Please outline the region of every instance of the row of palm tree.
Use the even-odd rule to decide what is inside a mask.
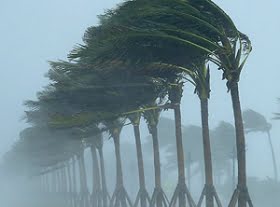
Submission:
[[[91,145],[93,163],[94,191],[91,202],[98,206],[106,206],[108,200],[104,176],[104,161],[99,154],[100,166],[96,157],[96,148],[100,150],[95,143],[99,139],[97,135],[106,130],[114,142],[116,162],[116,187],[109,204],[111,206],[133,206],[132,202],[124,185],[121,154],[120,137],[122,128],[129,120],[133,126],[135,136],[139,178],[139,190],[135,204],[144,207],[150,204],[158,206],[167,205],[168,202],[161,186],[159,149],[157,131],[157,124],[160,111],[170,109],[174,111],[176,145],[178,172],[178,183],[170,202],[170,206],[196,206],[186,183],[184,154],[181,124],[181,100],[183,93],[183,86],[186,81],[193,83],[201,104],[201,112],[205,173],[205,186],[197,206],[201,206],[204,198],[207,207],[214,207],[214,200],[221,207],[213,182],[212,164],[208,122],[208,100],[210,96],[210,73],[209,62],[216,64],[223,73],[223,79],[227,80],[226,84],[231,96],[234,114],[238,168],[238,183],[229,205],[231,207],[238,203],[238,207],[253,206],[247,189],[246,170],[245,139],[238,84],[241,72],[251,51],[251,44],[249,38],[238,30],[230,18],[223,10],[210,0],[191,0],[187,1],[175,0],[131,0],[120,4],[116,9],[107,11],[104,15],[100,16],[100,24],[89,28],[84,35],[84,45],[77,46],[69,55],[69,61],[50,62],[51,67],[48,76],[51,81],[50,85],[38,94],[38,100],[25,103],[30,108],[26,113],[27,121],[34,125],[35,130],[46,129],[75,140],[76,144],[72,145],[70,150],[64,149],[67,145],[55,135],[55,141],[54,156],[49,156],[48,148],[36,161],[39,166],[46,162],[45,166],[51,166],[76,155],[79,164],[83,194],[81,201],[82,206],[88,206],[83,150],[85,145]],[[139,122],[142,114],[146,120],[153,139],[155,174],[155,189],[151,199],[146,190]],[[50,135],[45,139],[37,139],[48,143]],[[102,183],[100,185],[100,174],[99,165],[101,170]],[[63,146],[63,150],[55,149]]]

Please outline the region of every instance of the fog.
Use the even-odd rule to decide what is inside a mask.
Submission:
[[[0,152],[0,158],[6,153],[19,138],[20,131],[29,126],[22,118],[26,109],[23,105],[23,101],[36,98],[36,93],[50,82],[45,76],[50,67],[48,61],[65,60],[69,51],[76,45],[82,43],[82,36],[87,28],[98,23],[97,16],[109,8],[113,8],[121,0],[98,0],[92,1],[86,0],[76,1],[72,0],[48,1],[29,0],[23,1],[1,1],[0,14],[0,23],[1,27],[0,40],[0,68],[1,72],[0,81],[0,91],[2,95],[0,106],[0,133],[1,137]],[[276,100],[280,96],[278,83],[280,74],[279,51],[279,35],[280,3],[272,0],[263,1],[241,0],[230,1],[214,0],[217,4],[227,12],[241,31],[248,35],[252,42],[253,50],[241,75],[240,86],[240,97],[243,110],[252,109],[264,115],[268,122],[272,124],[271,135],[277,163],[278,172],[280,172],[280,122],[273,120],[274,113],[280,111],[280,105]],[[252,199],[262,200],[257,196],[262,192],[253,180],[268,181],[273,178],[273,171],[270,148],[265,133],[248,133],[246,137],[247,171],[249,178],[248,185],[252,187]],[[32,178],[5,176],[1,177],[0,194],[0,206],[11,207],[54,207],[58,204],[48,203],[48,199],[38,192],[40,188]],[[211,96],[209,102],[209,121],[210,129],[214,129],[222,120],[234,124],[231,100],[224,81],[221,81],[222,73],[216,70],[211,70]],[[126,155],[135,153],[135,148],[132,129],[126,125],[122,133],[121,142],[126,150],[122,151],[124,168],[128,167],[131,162],[130,170],[124,170],[125,183],[134,198],[137,192],[138,180],[136,156],[131,158]],[[193,125],[201,126],[199,99],[193,93],[195,88],[188,82],[185,86],[182,102],[182,122],[184,126]],[[104,134],[104,154],[107,168],[108,188],[111,195],[115,184],[115,171],[113,143],[108,134]],[[152,193],[154,178],[152,154],[152,150],[147,147],[149,152],[144,155],[146,179],[148,191]],[[176,169],[169,171],[164,168],[162,174],[162,180],[169,179],[165,184],[171,193],[175,186],[177,177]],[[193,177],[191,190],[196,202],[203,187],[199,174]],[[141,134],[144,144],[149,142],[149,134],[145,121],[141,119]],[[279,195],[277,200],[268,200],[266,207],[274,206],[280,203]],[[163,111],[161,116],[173,119],[173,111]],[[88,164],[87,171],[89,177],[87,182],[90,189],[92,181],[90,177],[91,170]],[[87,149],[84,155],[87,163],[91,162],[90,153]],[[166,163],[165,149],[161,149],[163,167]],[[230,195],[226,194],[223,202],[228,202]],[[280,186],[272,188],[276,191],[280,189]],[[256,202],[254,206],[262,206]],[[222,187],[217,192],[223,192]],[[232,190],[232,186],[228,187]]]

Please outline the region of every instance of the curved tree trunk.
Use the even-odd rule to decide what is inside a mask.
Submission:
[[[274,172],[274,178],[276,182],[278,179],[278,173],[276,161],[275,154],[271,138],[270,132],[268,129],[267,133],[270,147],[273,164]]]
[[[99,207],[101,204],[101,199],[100,195],[101,191],[100,176],[99,165],[96,151],[96,147],[93,145],[91,146],[92,164],[93,180],[93,184],[92,189],[93,187],[92,196],[92,205],[95,207]]]
[[[214,207],[214,197],[213,199],[214,194],[212,193],[213,183],[213,174],[212,165],[211,148],[209,132],[208,115],[208,101],[207,97],[206,99],[201,98],[200,101],[201,107],[201,111],[202,131],[203,141],[204,157],[205,177],[206,189],[206,193],[205,191],[206,197],[206,207]]]
[[[100,161],[101,175],[102,190],[103,206],[103,207],[107,207],[108,205],[107,199],[108,197],[108,192],[107,188],[106,179],[105,167],[104,160],[103,151],[102,147],[99,147],[98,149]]]
[[[137,124],[138,125],[134,125],[134,131],[136,146],[137,155],[138,167],[139,178],[140,194],[140,201],[141,207],[145,207],[147,206],[146,197],[144,192],[146,192],[145,178],[144,169],[143,157],[142,150],[140,134],[139,125]]]
[[[247,188],[246,167],[246,158],[245,143],[245,139],[243,122],[241,108],[239,96],[238,84],[236,83],[235,82],[231,89],[231,96],[233,108],[235,125],[236,135],[237,158],[238,164],[238,189],[239,193],[238,200],[238,207],[246,207],[246,205],[249,199],[248,196],[249,196]]]

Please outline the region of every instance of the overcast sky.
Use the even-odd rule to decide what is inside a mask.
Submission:
[[[116,0],[58,0],[51,0],[47,1],[39,0],[30,0],[20,1],[10,0],[1,2],[0,13],[0,23],[1,27],[0,40],[0,92],[2,96],[0,103],[0,156],[9,149],[18,138],[18,132],[27,125],[20,120],[24,113],[23,100],[35,99],[36,92],[49,82],[44,76],[48,69],[48,60],[65,59],[67,54],[75,44],[81,43],[83,33],[87,27],[97,23],[96,15],[101,14],[106,8],[110,8],[122,1]],[[280,69],[279,64],[280,3],[274,0],[261,1],[245,0],[228,1],[224,0],[215,0],[219,5],[232,17],[239,29],[250,37],[253,45],[253,51],[242,74],[240,84],[242,109],[251,108],[264,114],[270,120],[273,116],[273,112],[280,110],[275,98],[280,97],[279,86]],[[215,127],[220,120],[233,121],[230,98],[225,86],[225,82],[221,80],[221,73],[213,68],[212,75],[212,91],[210,103],[210,126]],[[249,174],[264,176],[272,174],[271,159],[265,135],[249,135],[247,141]],[[197,98],[193,93],[193,88],[186,86],[182,105],[183,119],[184,124],[200,124],[199,107]],[[276,157],[280,158],[280,122],[272,121],[273,126],[272,135],[274,144],[277,151]],[[266,167],[258,168],[260,162],[266,163]],[[171,116],[171,112],[167,112],[164,116]]]

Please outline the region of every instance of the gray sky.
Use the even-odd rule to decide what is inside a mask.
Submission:
[[[2,96],[0,104],[0,133],[1,137],[0,156],[9,149],[12,143],[17,140],[19,131],[26,126],[20,119],[23,115],[24,108],[22,102],[28,99],[34,99],[37,91],[41,90],[48,82],[44,75],[48,69],[47,60],[65,59],[67,54],[75,44],[80,43],[84,31],[89,26],[97,23],[96,15],[101,14],[106,8],[110,8],[122,1],[116,0],[82,0],[78,1],[70,0],[54,1],[30,0],[20,1],[10,0],[1,2],[0,13],[0,23],[1,27],[0,40],[0,68],[1,72],[0,81],[0,92]],[[280,45],[278,39],[280,32],[279,18],[280,3],[274,0],[261,1],[245,0],[226,1],[216,0],[219,5],[232,17],[239,29],[249,36],[253,45],[253,51],[243,72],[240,84],[242,109],[251,108],[264,114],[268,119],[272,118],[272,113],[278,111],[279,107],[275,98],[280,97],[278,80],[280,75],[278,58]],[[232,122],[232,114],[230,97],[225,88],[225,82],[221,80],[221,73],[213,69],[212,78],[212,92],[210,106],[210,126],[214,128],[220,120],[226,120]],[[248,165],[250,174],[266,176],[272,173],[270,154],[265,136],[261,134],[257,136],[249,135],[247,141],[248,147]],[[197,97],[193,94],[193,87],[186,88],[182,106],[183,110],[183,123],[188,124],[200,124],[199,107]],[[280,142],[278,138],[280,131],[280,122],[273,122],[272,138],[277,150],[276,157],[280,157]],[[267,163],[268,167],[258,168],[260,162]],[[167,112],[164,116],[171,116],[172,112]]]

